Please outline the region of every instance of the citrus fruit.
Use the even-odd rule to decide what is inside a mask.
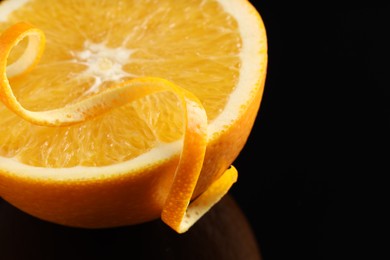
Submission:
[[[98,228],[137,224],[161,217],[163,221],[179,233],[185,232],[225,194],[236,180],[238,172],[231,165],[245,144],[259,109],[265,81],[267,64],[267,41],[265,29],[259,12],[246,0],[162,1],[92,1],[7,0],[0,3],[0,98],[2,102],[0,109],[0,196],[23,211],[42,219],[68,226]]]

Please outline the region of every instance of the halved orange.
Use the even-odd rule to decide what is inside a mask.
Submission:
[[[184,232],[203,214],[224,195],[236,180],[237,174],[234,168],[228,169],[244,146],[258,112],[265,82],[267,62],[267,41],[265,29],[259,12],[246,0],[142,1],[73,1],[9,0],[0,3],[0,55],[1,99],[4,105],[0,105],[0,196],[27,213],[52,222],[72,226],[95,228],[136,224],[160,217],[177,232]]]

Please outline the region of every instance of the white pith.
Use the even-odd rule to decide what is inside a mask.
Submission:
[[[0,22],[7,21],[7,16],[12,12],[20,7],[24,4],[28,2],[30,0],[11,0],[13,1],[8,0],[7,1],[3,1],[1,4],[0,13]]]
[[[74,62],[86,65],[86,70],[75,76],[80,78],[84,77],[89,78],[93,77],[94,81],[90,88],[87,90],[86,94],[98,92],[102,83],[109,82],[120,82],[123,78],[135,76],[123,70],[123,66],[128,62],[133,51],[123,47],[111,48],[107,47],[104,43],[94,43],[87,40],[84,44],[84,50],[80,52],[73,52]]]
[[[263,62],[267,53],[261,50],[265,50],[264,31],[260,31],[257,25],[261,24],[260,19],[256,13],[246,2],[246,0],[217,0],[226,11],[236,18],[242,38],[242,46],[241,57],[242,61],[238,82],[228,101],[224,110],[208,126],[208,141],[215,140],[224,129],[229,126],[239,117],[242,112],[242,106],[259,90],[253,88],[258,84],[259,76],[266,66]],[[35,178],[40,178],[60,180],[81,179],[94,177],[103,179],[105,174],[112,176],[112,174],[124,174],[130,171],[136,171],[147,166],[152,162],[156,163],[164,161],[180,153],[182,145],[182,140],[171,143],[161,144],[150,151],[132,160],[110,166],[88,167],[81,166],[69,168],[47,168],[30,166],[19,162],[14,158],[8,158],[0,157],[0,162],[1,168],[7,172],[20,174]],[[127,77],[135,76],[129,74],[122,70],[123,60],[117,57],[130,57],[132,52],[124,48],[116,49],[110,49],[102,45],[86,42],[85,44],[88,48],[82,52],[74,53],[75,57],[78,61],[88,65],[86,70],[84,76],[91,76],[96,80],[89,91],[92,92],[98,91],[98,85],[109,80],[113,81]],[[30,0],[5,0],[0,5],[0,21],[6,21],[9,14]],[[114,55],[117,50],[122,55]],[[241,16],[248,13],[252,15]],[[95,48],[99,51],[94,52]]]

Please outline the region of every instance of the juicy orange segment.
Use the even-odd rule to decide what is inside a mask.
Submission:
[[[28,122],[39,125],[61,127],[83,122],[115,108],[156,92],[167,91],[173,92],[180,102],[182,108],[185,128],[183,146],[180,158],[172,185],[162,212],[162,220],[176,231],[181,233],[186,231],[226,193],[237,178],[237,171],[233,168],[226,171],[224,175],[211,185],[209,189],[189,204],[202,168],[207,144],[207,116],[205,110],[197,97],[188,91],[164,79],[147,77],[133,79],[120,83],[76,103],[70,104],[60,108],[43,111],[32,111],[25,108],[20,104],[15,96],[9,83],[8,77],[19,77],[31,70],[38,62],[44,50],[44,33],[36,27],[26,23],[18,23],[7,29],[0,37],[0,97],[2,102],[12,111]],[[26,49],[20,57],[10,65],[7,64],[9,55],[13,48],[26,37],[30,40]]]

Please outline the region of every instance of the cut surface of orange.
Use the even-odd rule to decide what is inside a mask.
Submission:
[[[235,168],[228,169],[246,142],[259,108],[265,80],[267,61],[267,46],[265,30],[260,16],[250,3],[244,0],[223,1],[141,1],[122,0],[115,4],[109,1],[77,1],[9,0],[0,3],[0,53],[1,99],[4,105],[0,105],[0,196],[19,208],[40,218],[64,225],[94,228],[136,224],[160,217],[178,233],[184,232],[228,191],[238,177]]]

